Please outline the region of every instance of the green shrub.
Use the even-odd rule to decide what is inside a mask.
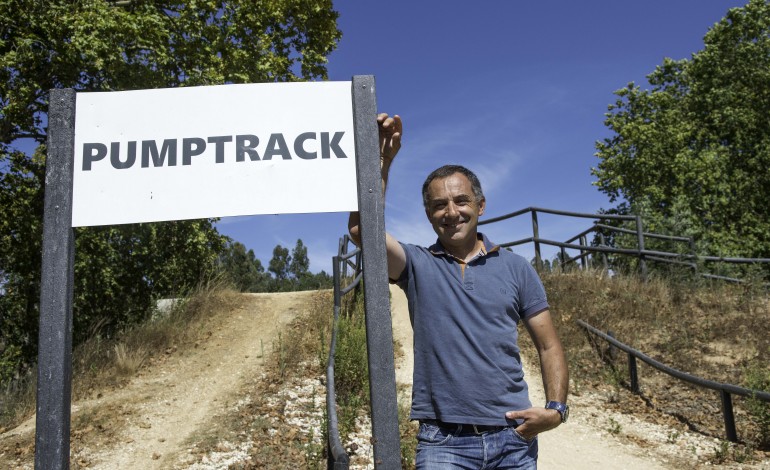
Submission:
[[[350,302],[345,314],[341,314],[339,319],[335,357],[335,388],[337,403],[340,407],[339,419],[341,436],[344,436],[355,430],[355,420],[359,413],[368,410],[370,402],[368,364],[366,333],[363,302],[358,299]]]
[[[752,420],[757,427],[758,433],[758,439],[760,446],[766,446],[770,445],[770,402],[763,401],[751,396],[746,402],[746,408]],[[765,365],[758,362],[752,362],[744,369],[745,379],[744,385],[748,388],[758,391],[770,391],[770,369]]]

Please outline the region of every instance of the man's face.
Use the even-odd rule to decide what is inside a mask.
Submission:
[[[428,185],[428,205],[426,213],[443,246],[448,249],[455,248],[468,248],[474,246],[476,242],[478,218],[484,213],[485,201],[477,202],[470,182],[463,174],[456,173],[445,178],[435,179]]]

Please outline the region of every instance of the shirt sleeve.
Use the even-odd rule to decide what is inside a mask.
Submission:
[[[543,284],[534,268],[525,260],[520,271],[522,282],[521,296],[520,303],[522,307],[521,317],[525,318],[529,317],[549,308],[546,293]]]
[[[389,279],[390,282],[395,284],[405,290],[405,284],[407,283],[409,275],[411,260],[412,258],[409,245],[401,242],[399,242],[403,249],[405,254],[405,265],[403,270],[399,277],[395,280]]]

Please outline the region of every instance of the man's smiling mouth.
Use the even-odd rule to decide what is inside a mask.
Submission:
[[[447,223],[441,224],[446,228],[451,229],[455,229],[467,222],[463,220],[464,221],[460,221],[452,223]]]

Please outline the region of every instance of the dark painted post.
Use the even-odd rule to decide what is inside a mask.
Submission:
[[[327,370],[327,389],[326,402],[328,419],[327,432],[327,470],[347,470],[349,466],[349,457],[341,443],[339,437],[338,417],[335,409],[336,403],[336,398],[334,370],[334,360],[336,349],[336,343],[341,302],[341,290],[340,263],[348,263],[337,256],[333,256],[333,296],[334,300],[333,325]],[[342,238],[341,243],[347,244],[347,238]]]
[[[605,272],[609,270],[608,260],[606,252],[602,252],[601,254],[603,265]],[[604,234],[600,232],[599,235],[600,240],[600,244],[602,247],[606,246],[606,242],[605,239]]]
[[[691,235],[688,239],[688,243],[690,251],[692,256],[693,266],[693,270],[694,274],[698,274],[698,262],[699,262],[697,254],[696,247],[694,241],[694,239]]]
[[[543,268],[539,239],[539,229],[537,215],[537,211],[533,209],[531,210],[532,216],[532,222],[534,242],[536,263],[536,269],[541,272]]]
[[[636,228],[638,241],[639,259],[639,263],[640,273],[642,280],[647,281],[647,269],[645,256],[642,252],[645,250],[643,229],[642,220],[641,216],[637,215],[636,218]]]
[[[380,162],[375,86],[374,76],[353,76],[352,87],[357,172],[364,289],[372,419],[374,458],[375,467],[385,469],[400,468],[400,444],[391,319],[385,243],[384,204]]]
[[[732,400],[730,393],[722,389],[720,392],[722,404],[726,436],[727,440],[734,442],[738,441],[735,424]]]
[[[633,393],[639,394],[640,390],[639,388],[638,377],[637,365],[636,358],[633,354],[629,353],[628,356],[628,362],[630,382],[630,386]]]
[[[74,264],[74,233],[72,227],[72,192],[74,153],[74,136],[76,95],[73,89],[53,90],[49,94],[48,132],[44,207],[38,360],[35,469],[69,469],[72,347],[72,311]]]
[[[347,238],[347,233],[345,236],[341,237],[339,243],[338,252],[343,256],[347,254],[348,247]],[[343,262],[344,264],[342,267],[342,279],[348,278],[348,261],[346,258]],[[337,263],[337,261],[334,262]]]

